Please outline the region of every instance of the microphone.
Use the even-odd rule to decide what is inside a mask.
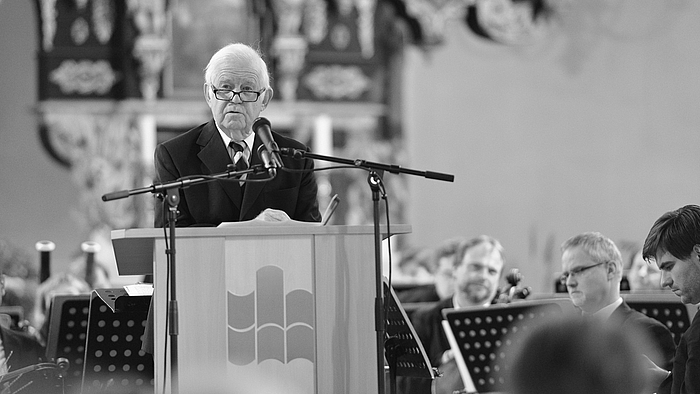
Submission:
[[[271,133],[271,126],[269,120],[263,117],[258,117],[254,122],[252,128],[253,130],[260,138],[267,151],[269,152],[271,165],[275,168],[280,168],[284,167],[280,154],[280,150],[277,144],[274,140]]]
[[[276,177],[276,168],[272,162],[270,153],[264,145],[260,145],[257,150],[258,155],[263,162],[264,166],[268,171],[270,177]]]

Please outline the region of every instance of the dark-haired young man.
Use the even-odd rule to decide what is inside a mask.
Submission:
[[[665,213],[654,223],[645,241],[643,249],[643,257],[648,261],[656,263],[661,271],[661,286],[670,288],[685,304],[700,304],[700,205],[687,205],[676,210]],[[671,394],[700,393],[700,320],[697,313],[690,326],[683,335],[676,351],[671,372],[655,366],[655,376],[658,380],[669,379],[663,385],[671,384]]]

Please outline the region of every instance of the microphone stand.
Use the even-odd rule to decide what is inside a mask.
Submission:
[[[437,180],[454,182],[454,175],[436,172],[407,169],[397,165],[372,162],[360,159],[348,159],[316,154],[299,149],[281,148],[279,153],[297,159],[308,158],[349,165],[369,170],[368,183],[372,191],[375,261],[375,278],[376,286],[375,309],[375,324],[377,347],[378,394],[385,394],[384,363],[385,326],[384,297],[382,274],[382,265],[381,258],[382,254],[381,245],[382,240],[379,222],[379,210],[380,190],[383,183],[382,179],[375,170],[380,170],[398,174],[402,173],[419,176]],[[389,227],[387,229],[387,236],[391,236]],[[392,384],[392,389],[395,389],[395,384]]]
[[[176,292],[176,238],[175,234],[177,215],[177,210],[180,200],[180,189],[216,180],[239,176],[250,173],[256,174],[269,173],[267,168],[261,165],[256,165],[242,171],[227,171],[211,175],[187,177],[172,181],[129,190],[124,190],[106,194],[102,196],[102,201],[110,201],[144,193],[163,194],[168,208],[169,231],[170,237],[170,247],[165,249],[166,258],[169,263],[168,272],[169,292],[170,296],[168,302],[168,333],[170,340],[171,390],[172,394],[179,394],[178,369],[178,308]]]

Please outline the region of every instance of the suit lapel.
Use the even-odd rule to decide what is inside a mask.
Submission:
[[[197,156],[209,171],[209,175],[226,171],[228,165],[232,163],[227,150],[213,120],[211,120],[203,129],[196,143],[200,146],[200,151]],[[221,180],[216,181],[223,189],[228,197],[236,206],[240,211],[241,205],[241,190],[238,184],[235,180]]]

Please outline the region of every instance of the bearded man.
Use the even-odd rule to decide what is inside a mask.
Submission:
[[[503,249],[499,241],[491,237],[483,235],[464,242],[460,244],[454,256],[453,267],[454,295],[428,308],[415,311],[411,317],[411,321],[418,336],[428,356],[432,366],[437,367],[449,362],[454,358],[442,326],[442,309],[490,305],[496,296],[505,261]],[[405,394],[431,394],[431,379],[401,378],[398,382],[398,392]]]

